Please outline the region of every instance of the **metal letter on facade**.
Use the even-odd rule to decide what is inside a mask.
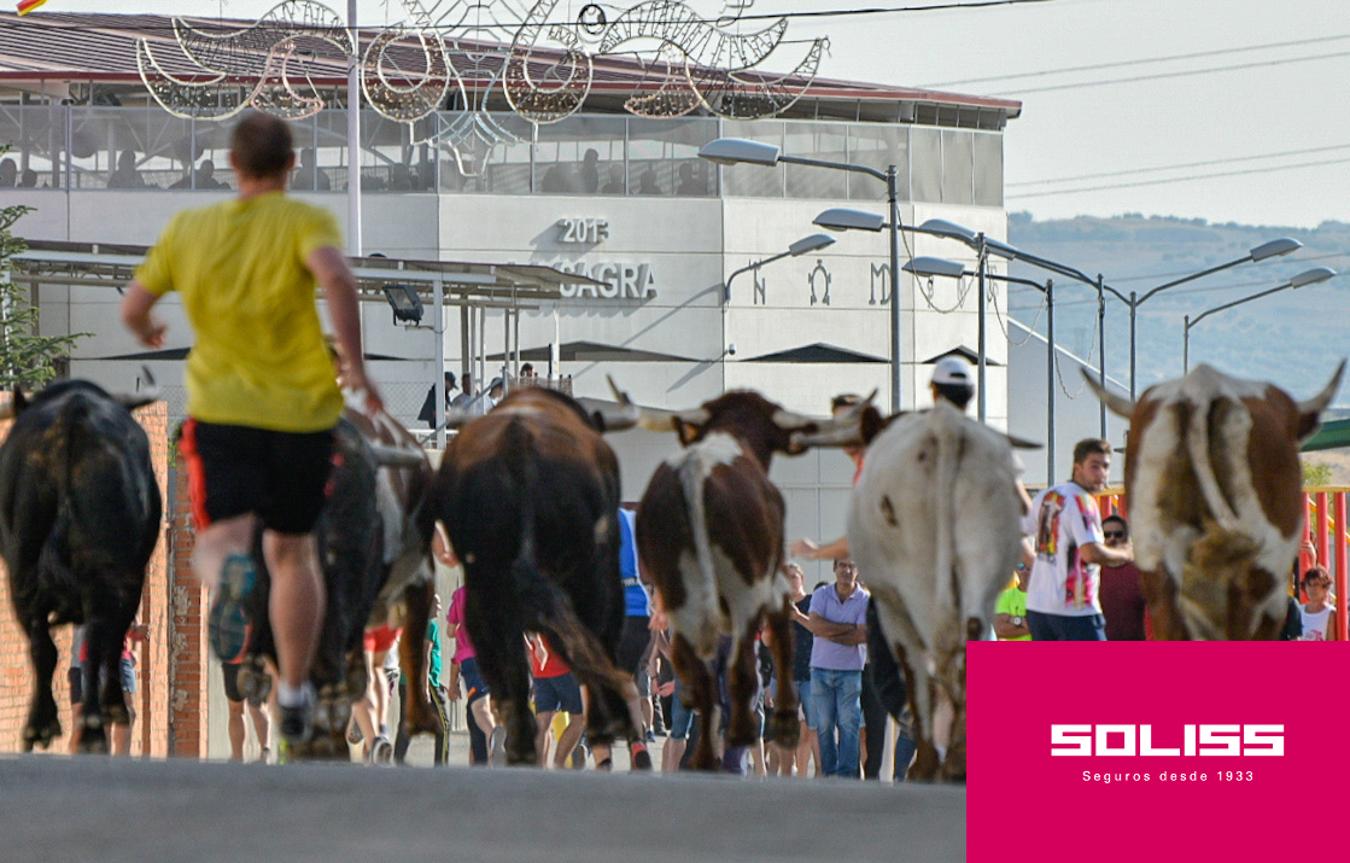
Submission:
[[[822,305],[831,305],[830,292],[832,276],[823,264],[823,259],[817,259],[816,267],[808,274],[808,283],[810,290],[810,305],[816,305],[818,301],[817,296],[817,277],[823,278],[823,294],[819,300]]]

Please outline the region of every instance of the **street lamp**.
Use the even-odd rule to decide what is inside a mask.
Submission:
[[[990,273],[986,276],[995,280],[1029,286],[1041,292],[1046,299],[1048,321],[1047,326],[1047,361],[1046,372],[1047,394],[1047,485],[1055,485],[1055,412],[1056,402],[1054,382],[1055,345],[1054,284],[1052,279],[1048,279],[1044,285],[1026,278]],[[911,260],[903,269],[920,277],[935,277],[958,278],[977,275],[966,269],[962,263],[934,257],[920,256]],[[978,385],[981,389],[985,384],[982,377]]]
[[[802,238],[792,243],[786,251],[751,263],[731,273],[726,280],[724,291],[724,303],[729,303],[731,295],[731,283],[738,275],[752,270],[756,270],[765,265],[790,256],[794,257],[818,251],[834,244],[836,240],[827,234],[817,233]]]
[[[1336,271],[1328,267],[1318,266],[1300,273],[1279,286],[1206,310],[1192,320],[1189,315],[1185,316],[1184,327],[1183,358],[1183,372],[1189,372],[1189,331],[1205,318],[1217,312],[1250,302],[1287,289],[1297,289],[1307,285],[1325,281],[1338,275]]]
[[[780,163],[817,167],[866,174],[886,184],[890,221],[894,227],[890,234],[890,256],[893,287],[890,314],[892,381],[891,394],[892,412],[902,409],[901,335],[900,304],[898,289],[899,255],[899,224],[897,166],[893,164],[882,170],[855,163],[838,162],[783,154],[778,146],[768,143],[736,138],[718,138],[700,147],[699,156],[720,165],[749,164],[770,167]]]
[[[1136,320],[1138,307],[1158,293],[1188,282],[1249,262],[1259,262],[1272,258],[1289,254],[1301,248],[1303,244],[1297,240],[1285,237],[1268,241],[1252,248],[1247,255],[1157,286],[1138,297],[1135,292],[1131,292],[1127,301],[1130,312],[1130,400],[1134,401],[1136,394]]]

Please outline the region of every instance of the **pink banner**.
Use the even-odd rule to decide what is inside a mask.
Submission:
[[[1339,743],[1350,697],[1344,682],[1350,672],[1350,643],[1015,643],[981,642],[968,645],[968,861],[1052,861],[1277,860],[1306,856],[1305,838],[1335,834],[1336,816],[1326,807],[1343,796],[1334,790],[1350,770],[1350,752]],[[1313,856],[1336,855],[1334,841]]]

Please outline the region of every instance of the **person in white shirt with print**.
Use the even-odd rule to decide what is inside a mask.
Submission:
[[[1034,641],[1106,641],[1105,622],[1099,599],[1100,566],[1120,566],[1133,560],[1133,546],[1108,547],[1105,543],[1100,512],[1094,496],[1106,486],[1111,465],[1111,447],[1108,441],[1088,438],[1075,445],[1072,481],[1050,487],[1038,494],[1023,521],[1023,531],[1034,538],[1035,556],[1026,602],[1028,626]]]

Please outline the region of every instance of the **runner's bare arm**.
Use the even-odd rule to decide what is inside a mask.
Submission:
[[[139,342],[144,346],[157,349],[163,346],[166,326],[151,314],[151,310],[161,297],[149,291],[138,282],[133,281],[127,289],[121,305],[121,316],[124,326],[133,333]]]
[[[344,378],[348,386],[355,390],[365,392],[367,412],[373,415],[384,409],[382,400],[374,384],[366,376],[361,346],[360,325],[356,280],[341,252],[334,247],[326,246],[314,250],[306,260],[306,264],[323,290],[339,347],[345,362]]]

